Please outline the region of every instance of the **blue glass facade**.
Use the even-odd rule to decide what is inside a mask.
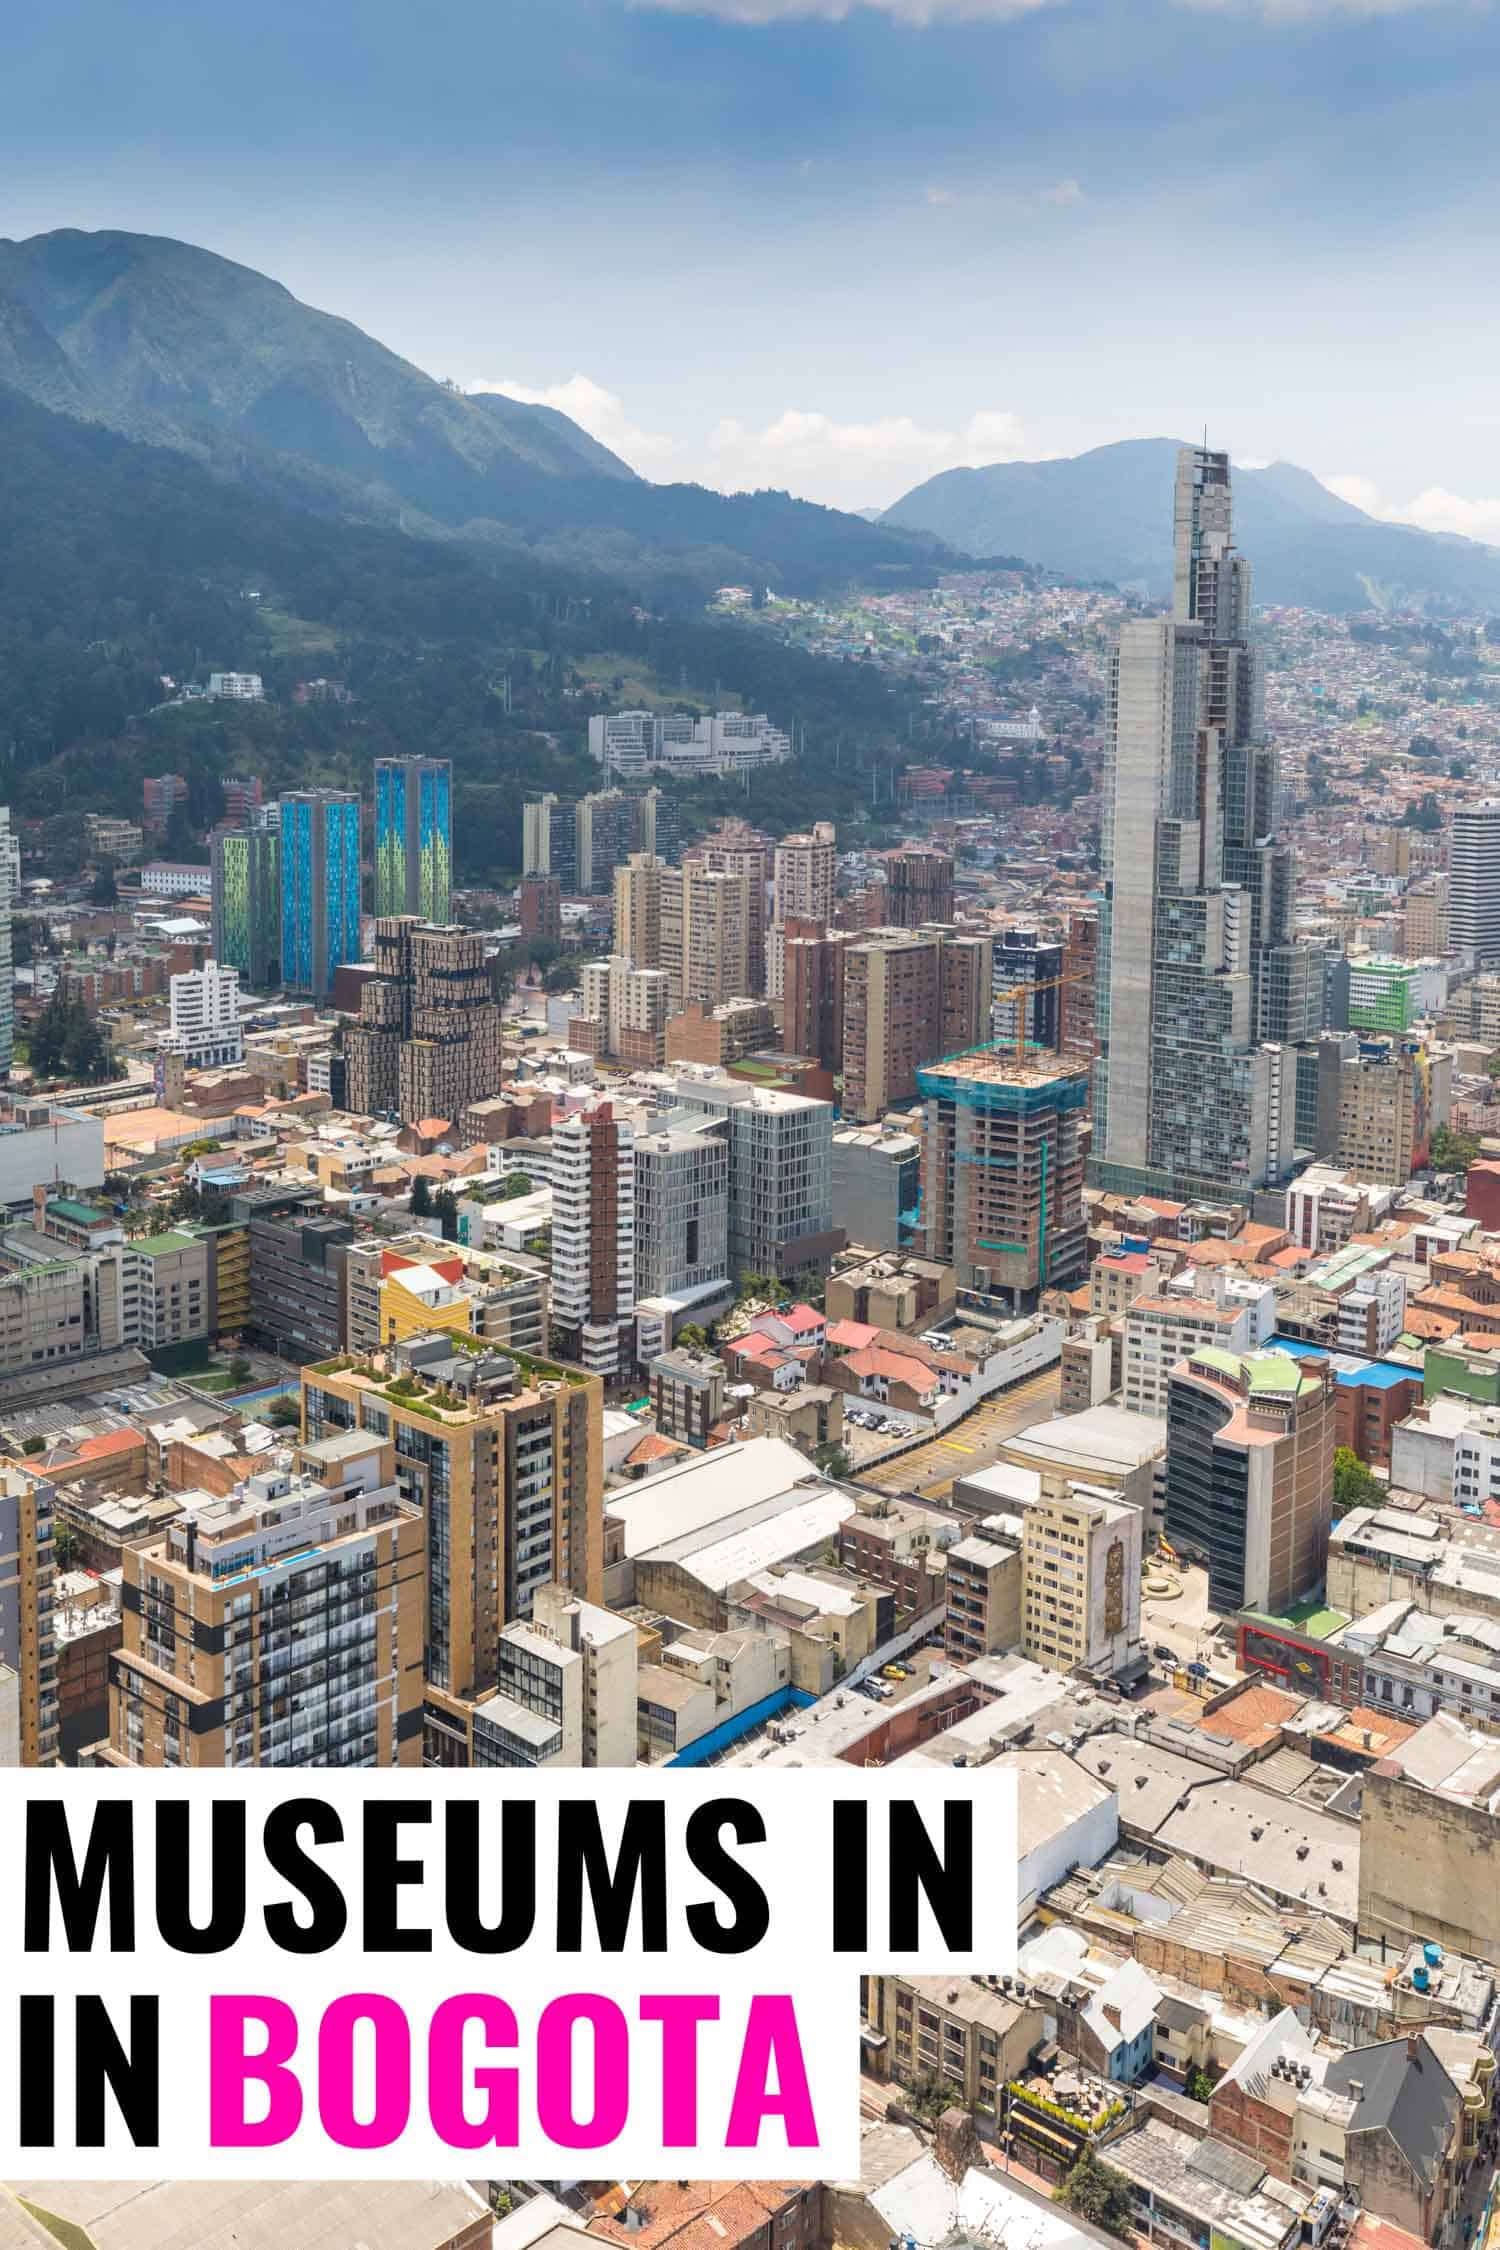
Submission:
[[[375,766],[375,913],[379,916],[412,915],[444,925],[451,916],[451,763],[443,759],[380,759]]]
[[[353,792],[309,791],[290,794],[281,803],[281,900],[282,982],[287,989],[326,997],[338,967],[360,956],[360,801]]]

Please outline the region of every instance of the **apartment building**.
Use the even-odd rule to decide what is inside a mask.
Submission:
[[[127,1342],[122,1295],[122,1256],[118,1249],[89,1254],[60,1254],[57,1259],[0,1272],[0,1367],[12,1376],[61,1366],[115,1350]]]
[[[1269,1338],[1275,1322],[1275,1298],[1270,1286],[1244,1281],[1221,1268],[1188,1269],[1153,1293],[1137,1297],[1127,1307],[1124,1318],[1123,1392],[1127,1411],[1161,1418],[1167,1411],[1168,1382],[1174,1368],[1197,1350],[1212,1345],[1233,1353],[1250,1352]]]
[[[406,1125],[429,1119],[456,1121],[473,1103],[493,1095],[501,1083],[500,1036],[501,1014],[490,979],[483,936],[454,927],[435,927],[403,915],[377,919],[374,933],[374,972],[361,986],[359,1020],[345,1031],[346,1106],[364,1115],[395,1115]]]
[[[578,1371],[462,1347],[444,1335],[415,1338],[361,1366],[335,1360],[305,1371],[302,1388],[304,1432],[311,1437],[370,1431],[394,1446],[396,1482],[404,1497],[420,1507],[426,1536],[426,1617],[428,1757],[447,1763],[438,1735],[467,1739],[467,1704],[499,1688],[498,1640],[505,1623],[531,1617],[537,1588],[556,1582],[586,1600],[598,1599],[602,1569],[603,1406],[601,1385]]]
[[[622,951],[604,960],[586,964],[581,973],[581,1017],[573,1019],[569,1027],[569,1046],[639,1069],[660,1070],[666,1057],[667,1032],[672,1010],[671,980],[660,967],[639,967]]]
[[[996,1517],[946,1550],[944,1652],[958,1661],[1019,1649],[1023,1638],[1023,1562],[1021,1525],[1018,1519]]]
[[[1022,1650],[1026,1656],[1057,1670],[1110,1678],[1129,1668],[1139,1657],[1143,1517],[1140,1511],[1105,1492],[1071,1480],[1043,1476],[1039,1497],[1026,1506],[1023,1522]]]
[[[539,1588],[531,1621],[507,1624],[499,1635],[498,1689],[470,1706],[466,1760],[451,1755],[442,1762],[467,1764],[473,1768],[622,1767],[636,1764],[638,1639],[634,1624],[597,1605],[579,1599],[563,1586]],[[444,1750],[455,1754],[460,1747],[456,1729],[445,1729],[440,1740]]]
[[[451,917],[451,841],[452,763],[444,759],[408,757],[376,759],[374,771],[374,912],[381,917],[416,917],[429,924],[445,925]]]
[[[766,952],[767,890],[774,866],[772,841],[741,820],[727,819],[683,852],[683,867],[718,873],[745,882],[746,980],[737,990],[755,998],[766,991]],[[684,998],[705,997],[685,985]],[[719,998],[732,996],[725,990]]]
[[[717,1355],[683,1346],[657,1355],[649,1365],[649,1389],[653,1419],[660,1435],[700,1448],[705,1447],[711,1430],[722,1419],[724,1409],[725,1367]]]
[[[1267,1350],[1244,1355],[1210,1343],[1195,1350],[1169,1377],[1167,1404],[1166,1526],[1172,1544],[1206,1557],[1209,1607],[1225,1615],[1247,1608],[1279,1613],[1323,1583],[1327,1563],[1336,1437],[1335,1376],[1328,1361]]]
[[[910,846],[881,855],[885,874],[885,919],[891,928],[916,929],[926,925],[953,922],[955,865],[952,855],[934,847]]]
[[[888,928],[847,944],[842,950],[843,1114],[854,1120],[875,1122],[897,1103],[911,1100],[917,1091],[917,1068],[941,1055],[941,947],[932,934]]]
[[[397,1342],[426,1329],[468,1336],[499,1350],[537,1357],[545,1354],[547,1338],[547,1276],[539,1263],[491,1251],[440,1243],[433,1236],[415,1233],[391,1239],[352,1243],[344,1259],[344,1341],[351,1352],[368,1353],[391,1341],[390,1328],[394,1322]],[[436,1274],[450,1292],[423,1322],[415,1317],[424,1296],[441,1295],[432,1288],[407,1288],[408,1303],[381,1300],[387,1285],[419,1271]]]
[[[1337,1083],[1337,1139],[1334,1155],[1337,1166],[1361,1180],[1401,1187],[1426,1163],[1432,1129],[1447,1122],[1451,1097],[1452,1051],[1425,1047],[1411,1040],[1371,1039],[1361,1042],[1354,1056],[1341,1062]]]
[[[1006,2086],[1022,2077],[1029,2060],[1046,2035],[1045,2019],[1039,2009],[1003,1990],[997,1978],[872,1975],[863,1980],[863,2018],[874,2038],[865,2044],[866,2065],[874,2074],[914,2089],[937,2083],[956,2105],[993,2120],[1002,2112]]]
[[[0,1462],[0,1666],[15,1676],[18,1763],[32,1768],[58,1763],[61,1722],[55,1601],[54,1488],[47,1479],[11,1461]]]
[[[298,1448],[293,1469],[260,1471],[230,1494],[185,1509],[160,1543],[124,1552],[124,1641],[113,1660],[107,1763],[121,1766],[216,1768],[235,1766],[417,1766],[422,1758],[423,1521],[420,1509],[399,1490],[392,1446],[376,1433],[347,1430]]]
[[[826,926],[832,918],[837,879],[837,848],[834,824],[821,821],[809,832],[785,835],[775,846],[773,867],[775,932],[784,932],[787,924],[794,921]],[[767,990],[771,998],[783,997],[784,939],[779,942],[768,941]]]
[[[881,1124],[844,1127],[834,1131],[832,1145],[832,1209],[834,1222],[852,1243],[873,1250],[902,1251],[910,1248],[916,1236],[921,1194],[921,1142],[917,1135]]]
[[[745,873],[698,863],[662,870],[660,910],[660,966],[669,977],[674,1008],[694,999],[712,1007],[731,998],[753,996],[761,988],[753,981],[754,897],[752,882]]]
[[[681,1109],[722,1118],[729,1148],[729,1269],[732,1276],[748,1272],[787,1277],[811,1265],[825,1265],[843,1242],[832,1218],[832,1105],[814,1098],[750,1085],[738,1080],[684,1078],[676,1089]]]
[[[250,1337],[296,1365],[321,1358],[338,1349],[344,1334],[344,1259],[355,1234],[351,1224],[326,1210],[319,1190],[265,1188],[243,1191],[230,1198],[228,1216],[232,1224],[248,1226],[249,1243]]]
[[[180,1055],[187,1069],[214,1069],[236,1066],[244,1059],[244,1040],[240,1017],[240,982],[238,969],[210,959],[202,968],[172,975],[169,980],[169,1029],[160,1042],[161,1051]]]
[[[595,1374],[611,1379],[629,1368],[633,1350],[632,1325],[637,1297],[634,1130],[603,1100],[563,1120],[553,1132],[552,1320],[560,1351]]]

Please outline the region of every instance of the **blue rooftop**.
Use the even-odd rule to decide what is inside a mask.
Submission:
[[[1267,1346],[1293,1357],[1319,1356],[1327,1358],[1334,1368],[1336,1380],[1347,1385],[1389,1389],[1404,1381],[1421,1381],[1420,1370],[1395,1363],[1373,1361],[1274,1333]]]

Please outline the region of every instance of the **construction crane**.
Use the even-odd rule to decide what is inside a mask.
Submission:
[[[1009,1000],[1023,1002],[1031,996],[1085,981],[1081,972],[1071,971],[1051,978],[1022,983],[992,991],[991,1004]],[[1016,1028],[1013,1043],[1016,1059],[1024,1059],[1028,1044],[1027,1029],[1027,1007],[1023,1004],[1016,1007]],[[988,1051],[998,1051],[1011,1046],[1012,1040],[1008,1037],[1004,1040],[995,1040],[988,1043]]]

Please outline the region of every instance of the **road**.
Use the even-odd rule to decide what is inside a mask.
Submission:
[[[954,1478],[992,1464],[1005,1440],[1024,1428],[1057,1414],[1060,1373],[1056,1365],[981,1403],[964,1419],[922,1445],[858,1473],[860,1482],[891,1494],[910,1493],[934,1500],[948,1497]]]

